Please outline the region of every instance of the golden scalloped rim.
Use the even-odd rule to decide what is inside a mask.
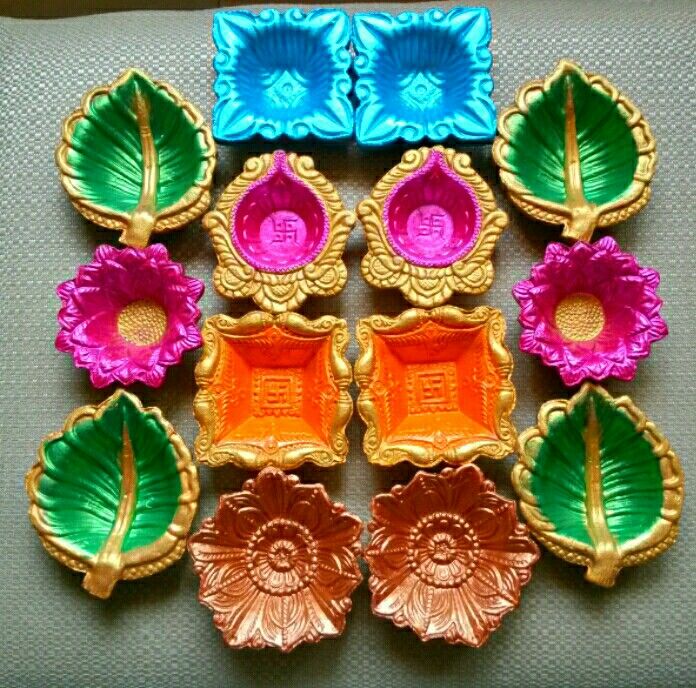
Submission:
[[[383,176],[374,186],[370,196],[358,205],[357,214],[364,227],[369,250],[361,262],[361,272],[367,282],[377,288],[398,288],[407,299],[416,306],[431,307],[443,304],[455,293],[479,294],[488,290],[494,278],[494,270],[491,258],[497,241],[507,224],[507,215],[497,207],[492,190],[471,166],[470,156],[442,146],[424,147],[404,152],[400,162]],[[482,212],[480,233],[473,248],[462,258],[445,267],[425,267],[412,264],[394,251],[387,238],[383,220],[384,205],[391,191],[396,184],[425,165],[432,150],[440,152],[448,165],[474,192]]]
[[[172,86],[166,82],[153,79],[143,71],[135,68],[130,68],[121,73],[118,78],[108,85],[98,86],[89,91],[83,96],[80,106],[62,122],[62,138],[56,150],[55,157],[60,173],[60,180],[75,209],[88,220],[98,225],[109,229],[123,232],[128,228],[132,213],[121,212],[93,203],[85,198],[73,181],[76,175],[68,161],[68,155],[74,130],[80,120],[86,117],[91,108],[92,101],[97,97],[107,95],[136,74],[150,81],[159,89],[164,91],[182,110],[204,139],[207,152],[206,156],[208,161],[204,178],[190,189],[177,203],[158,212],[152,232],[162,233],[178,229],[198,218],[210,205],[213,176],[216,160],[216,147],[211,131],[197,107],[188,101]]]
[[[232,209],[240,200],[250,185],[264,176],[272,166],[275,153],[267,153],[246,160],[243,171],[226,187],[213,210],[205,215],[202,225],[210,237],[218,262],[213,274],[213,280],[216,291],[226,298],[235,299],[251,297],[259,307],[272,313],[280,313],[298,309],[308,296],[332,296],[341,291],[347,280],[347,269],[341,258],[349,235],[356,221],[355,214],[345,209],[335,188],[315,167],[312,158],[294,153],[287,153],[287,163],[295,175],[311,187],[325,207],[330,222],[329,233],[325,246],[316,258],[300,268],[284,273],[277,273],[260,270],[248,264],[235,248],[230,235],[230,217]]]
[[[505,331],[505,320],[500,310],[487,306],[479,306],[471,310],[466,310],[453,306],[441,306],[430,310],[411,308],[394,317],[376,315],[358,320],[356,331],[360,352],[354,367],[354,375],[360,391],[357,402],[357,409],[366,427],[363,443],[363,450],[370,463],[390,467],[404,460],[422,468],[432,467],[443,461],[455,465],[472,462],[479,457],[503,459],[516,450],[517,434],[511,419],[516,400],[516,393],[512,381],[513,358],[504,341]],[[408,332],[431,320],[450,327],[486,326],[491,355],[501,375],[502,382],[498,395],[496,409],[496,441],[467,442],[439,448],[432,443],[389,443],[384,440],[378,412],[372,400],[370,389],[376,365],[373,341],[373,334],[394,334]]]
[[[660,555],[676,541],[684,493],[684,475],[678,458],[672,449],[669,442],[653,422],[649,420],[627,395],[614,398],[600,385],[586,382],[571,399],[560,399],[548,401],[541,406],[538,415],[538,424],[522,432],[519,437],[518,460],[512,469],[511,480],[519,499],[520,510],[535,538],[554,554],[567,562],[588,567],[592,564],[594,551],[590,546],[555,533],[555,526],[539,510],[536,499],[529,487],[531,477],[535,464],[535,456],[529,445],[534,439],[547,437],[551,414],[559,413],[568,414],[590,391],[599,394],[625,412],[652,447],[654,453],[659,460],[663,483],[664,496],[661,519],[647,532],[640,537],[618,546],[621,557],[620,568],[642,564]]]
[[[77,408],[68,416],[61,431],[49,434],[42,439],[38,452],[38,460],[26,475],[25,486],[30,500],[29,517],[46,551],[63,565],[75,571],[85,573],[90,570],[94,559],[75,549],[59,537],[52,534],[51,527],[46,521],[37,499],[38,484],[44,472],[45,460],[44,447],[48,442],[58,439],[81,421],[100,418],[106,409],[121,396],[127,396],[139,411],[153,415],[165,430],[175,452],[182,489],[177,510],[165,534],[149,545],[121,554],[123,569],[119,578],[123,580],[133,580],[155,574],[176,562],[185,551],[187,536],[192,524],[198,505],[199,487],[197,472],[190,453],[181,437],[164,417],[160,409],[155,407],[144,407],[138,397],[119,388],[114,394],[98,405],[88,405]]]
[[[655,139],[647,122],[635,105],[603,76],[586,72],[572,60],[562,59],[547,78],[526,82],[516,93],[515,104],[503,110],[498,117],[498,135],[494,141],[492,151],[494,161],[500,169],[500,178],[510,200],[526,214],[535,219],[549,224],[563,225],[563,236],[574,236],[568,233],[572,217],[570,208],[535,196],[520,183],[507,161],[511,135],[508,122],[513,115],[524,115],[528,112],[531,101],[541,93],[547,91],[554,81],[570,71],[576,72],[594,88],[610,97],[624,114],[637,146],[638,160],[633,182],[627,194],[621,198],[597,208],[597,227],[607,227],[625,220],[640,211],[650,199],[651,191],[649,184],[654,174],[657,158]]]
[[[345,462],[349,447],[345,430],[353,412],[353,402],[349,389],[352,379],[352,369],[345,356],[349,340],[347,321],[327,315],[312,321],[293,311],[276,315],[256,310],[237,319],[221,314],[206,319],[202,330],[203,351],[195,370],[195,377],[198,390],[193,403],[194,414],[201,428],[194,444],[194,454],[200,463],[215,467],[230,463],[244,469],[259,470],[267,465],[286,470],[293,470],[308,461],[322,467],[331,467]],[[218,365],[220,339],[242,335],[251,336],[266,329],[273,324],[297,336],[330,337],[330,356],[331,376],[337,389],[337,406],[330,425],[328,445],[315,442],[295,442],[288,448],[277,447],[271,451],[262,443],[231,442],[216,444],[217,410],[214,396],[209,390]]]

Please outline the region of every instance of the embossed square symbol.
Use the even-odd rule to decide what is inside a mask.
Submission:
[[[407,366],[408,407],[410,413],[429,413],[435,411],[454,411],[458,409],[457,400],[456,367],[453,361],[427,364],[412,364]]]
[[[300,368],[282,369],[257,368],[253,369],[253,391],[252,416],[263,417],[268,415],[301,416],[302,392],[302,372]]]

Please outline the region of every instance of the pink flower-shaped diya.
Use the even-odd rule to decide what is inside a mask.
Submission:
[[[252,297],[261,308],[276,313],[298,308],[309,295],[330,296],[340,291],[346,283],[347,271],[341,257],[350,231],[355,222],[354,214],[346,210],[332,184],[315,169],[311,158],[281,151],[246,160],[244,171],[225,189],[214,210],[205,216],[204,225],[210,235],[218,260],[218,266],[214,273],[215,288],[220,294],[229,298]]]
[[[615,240],[606,237],[592,244],[578,242],[569,247],[559,243],[549,243],[543,262],[533,266],[530,278],[515,285],[513,295],[521,307],[519,321],[523,327],[520,339],[520,349],[528,353],[538,354],[546,365],[556,367],[567,386],[576,385],[586,379],[601,380],[608,377],[630,380],[634,378],[638,360],[649,356],[651,344],[665,337],[669,331],[659,312],[663,301],[655,294],[660,280],[658,271],[641,267],[632,255],[621,251]]]
[[[252,648],[275,647],[286,652],[305,642],[314,642],[341,634],[345,626],[345,617],[351,607],[350,596],[362,579],[357,560],[360,549],[361,520],[346,511],[343,505],[332,502],[321,484],[299,484],[299,479],[274,468],[264,468],[256,478],[245,483],[243,491],[221,496],[215,516],[204,521],[199,531],[189,538],[189,551],[201,580],[199,600],[214,612],[214,623],[222,632],[226,643],[232,648]]]
[[[103,244],[96,249],[93,262],[79,267],[75,278],[58,285],[57,293],[63,304],[57,316],[60,328],[56,341],[56,349],[72,355],[76,366],[88,369],[93,386],[100,388],[115,382],[127,385],[140,381],[152,387],[162,385],[167,367],[179,363],[184,352],[201,346],[202,340],[196,323],[201,315],[197,303],[203,294],[204,282],[185,275],[182,264],[170,260],[166,248],[159,243],[142,249],[131,248],[119,249]]]
[[[454,292],[477,294],[486,291],[491,285],[494,275],[491,257],[497,240],[507,223],[507,215],[497,208],[491,189],[473,169],[468,155],[438,146],[405,152],[401,162],[386,174],[374,187],[370,198],[360,203],[357,212],[364,226],[369,249],[360,266],[365,281],[379,288],[399,288],[407,299],[416,305],[430,307],[445,303]]]
[[[423,641],[442,637],[448,642],[480,647],[500,624],[504,615],[518,606],[521,588],[530,580],[532,567],[539,557],[539,549],[528,535],[526,527],[517,521],[515,503],[495,493],[493,483],[484,479],[482,471],[473,464],[454,469],[446,468],[439,475],[419,471],[407,486],[395,486],[390,493],[377,495],[372,502],[373,521],[367,526],[372,536],[365,555],[370,568],[369,586],[372,593],[372,610],[375,615],[391,620],[398,627],[410,627]]]

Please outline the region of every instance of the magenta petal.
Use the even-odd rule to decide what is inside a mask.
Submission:
[[[570,247],[555,242],[548,246],[542,263],[533,266],[529,279],[514,285],[513,294],[520,306],[519,322],[523,327],[520,337],[520,350],[539,355],[545,364],[557,368],[564,383],[570,387],[587,379],[600,380],[610,376],[629,381],[635,376],[638,359],[648,356],[651,344],[667,336],[667,327],[659,313],[662,302],[656,293],[660,278],[656,270],[641,267],[631,254],[623,252],[613,238],[606,236],[593,244],[578,242]],[[590,297],[597,299],[602,311],[597,321],[596,307],[572,304],[572,308],[595,308],[576,312],[587,330],[566,333],[555,311],[564,299],[580,294],[580,303],[586,304]],[[593,327],[601,328],[593,337]],[[585,339],[588,330],[592,339]]]
[[[72,354],[76,366],[87,368],[93,386],[100,388],[116,382],[125,385],[139,381],[155,388],[162,384],[168,366],[178,363],[184,351],[197,348],[203,343],[196,323],[201,315],[197,303],[203,294],[204,284],[199,280],[186,276],[181,264],[171,261],[165,247],[158,243],[143,249],[126,248],[121,250],[104,244],[96,248],[93,262],[79,267],[75,278],[59,285],[56,291],[63,305],[58,314],[59,331],[56,338],[56,349]],[[160,312],[162,331],[146,319],[144,325],[135,315],[130,330],[119,331],[119,316],[122,310],[135,303],[129,315],[141,308],[154,309]]]

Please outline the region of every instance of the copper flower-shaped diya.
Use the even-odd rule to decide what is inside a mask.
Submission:
[[[329,315],[312,321],[296,313],[274,315],[256,311],[237,319],[221,314],[208,319],[203,328],[204,351],[195,371],[199,391],[194,400],[194,412],[200,425],[200,432],[195,444],[196,457],[201,462],[213,466],[232,463],[243,468],[256,469],[269,465],[291,470],[307,460],[325,467],[344,462],[348,451],[345,428],[352,414],[353,402],[348,390],[352,379],[351,367],[345,357],[349,337],[346,322]]]
[[[203,224],[210,236],[218,261],[213,277],[215,288],[223,296],[233,299],[251,297],[262,309],[277,313],[297,309],[308,296],[330,296],[339,292],[347,281],[347,269],[341,257],[349,234],[355,222],[355,215],[345,209],[333,185],[316,169],[311,158],[281,151],[246,160],[243,172],[226,187],[213,211],[205,216]]]
[[[430,310],[410,309],[395,318],[377,315],[360,320],[356,328],[361,352],[355,364],[355,377],[360,388],[358,410],[367,427],[362,446],[370,462],[389,466],[405,460],[424,468],[445,461],[454,464],[466,463],[480,456],[501,459],[514,451],[517,434],[509,418],[515,403],[515,391],[511,381],[512,358],[504,343],[505,323],[500,311],[483,305],[468,312],[449,305]]]
[[[214,621],[230,647],[275,647],[287,652],[304,642],[314,642],[341,634],[345,626],[345,617],[351,607],[350,596],[362,579],[357,560],[360,549],[361,520],[346,511],[343,505],[332,502],[321,484],[300,484],[297,477],[273,468],[265,468],[256,478],[245,483],[243,491],[221,496],[215,516],[204,521],[199,531],[189,538],[189,550],[201,582],[199,600],[214,611]]]
[[[468,465],[456,469],[447,467],[438,475],[420,471],[406,486],[396,486],[388,493],[377,495],[372,502],[373,519],[368,526],[372,536],[365,554],[371,573],[369,580],[374,615],[391,620],[398,627],[410,627],[423,641],[442,637],[448,642],[480,647],[500,624],[504,615],[518,606],[521,588],[530,580],[532,567],[539,557],[539,549],[528,535],[526,527],[518,522],[514,502],[495,494],[493,482],[485,480],[479,467]]]
[[[361,263],[361,270],[365,281],[378,288],[398,288],[407,299],[416,306],[431,307],[445,303],[455,293],[481,294],[490,287],[494,277],[492,256],[497,240],[507,224],[507,215],[497,208],[494,196],[490,188],[471,166],[469,156],[441,146],[405,151],[400,163],[390,170],[374,187],[370,197],[359,204],[357,212],[365,230],[368,250]]]

